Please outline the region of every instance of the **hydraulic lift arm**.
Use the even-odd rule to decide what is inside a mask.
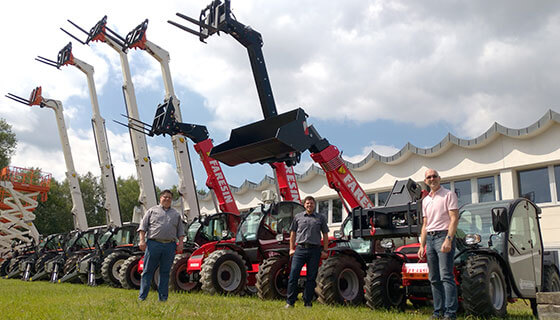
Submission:
[[[77,174],[75,169],[63,113],[63,107],[61,102],[57,100],[46,99],[41,96],[42,91],[41,87],[38,87],[33,90],[29,99],[26,99],[12,94],[8,94],[8,97],[13,100],[30,106],[36,105],[42,107],[46,107],[54,110],[57,122],[58,129],[67,170],[66,175],[69,183],[72,202],[73,206],[71,210],[73,216],[74,228],[84,231],[88,229],[88,225],[81,191]]]
[[[123,48],[125,40],[120,36],[106,26],[107,22],[107,17],[105,16],[88,32],[69,20],[71,24],[87,35],[87,39],[83,41],[61,28],[66,33],[84,45],[92,42],[99,41],[107,44],[119,54],[123,76],[123,91],[126,104],[126,108],[128,116],[135,119],[139,119],[138,108],[127,55]],[[141,208],[141,212],[138,216],[136,209],[133,218],[133,222],[139,222],[141,218],[150,207],[157,205],[157,201],[155,185],[153,178],[153,173],[145,136],[139,132],[130,129],[131,141],[139,183],[140,193],[138,200]]]
[[[181,135],[191,139],[194,143],[194,149],[199,155],[207,174],[207,178],[206,185],[213,193],[217,199],[216,208],[223,212],[227,212],[239,215],[240,213],[234,200],[232,193],[218,161],[209,156],[210,152],[213,147],[213,143],[209,136],[207,128],[202,125],[182,123],[177,120],[172,96],[158,106],[152,125],[140,122],[139,120],[129,118],[129,129],[141,131],[149,136],[160,135]],[[227,216],[232,218],[229,222],[232,227],[236,229],[238,223],[238,219],[232,215]]]
[[[116,185],[115,178],[105,126],[105,120],[101,117],[93,75],[94,73],[94,67],[74,57],[72,53],[72,44],[68,43],[63,49],[59,51],[56,62],[40,56],[36,60],[59,69],[62,66],[70,65],[75,67],[81,71],[87,76],[87,80],[92,108],[92,124],[99,164],[101,171],[101,179],[105,194],[105,204],[107,225],[122,226],[121,216]]]
[[[181,117],[180,102],[175,95],[169,64],[170,59],[169,52],[165,50],[146,39],[146,32],[148,24],[147,18],[144,22],[139,25],[126,36],[123,50],[127,50],[133,48],[137,48],[146,51],[160,63],[165,90],[165,99],[172,98],[175,110],[175,116],[178,122],[182,122]],[[183,212],[187,213],[187,204],[190,209],[188,215],[188,221],[191,221],[200,214],[197,194],[190,158],[187,142],[179,135],[171,135],[172,142],[176,163],[179,180],[178,191],[182,198]]]

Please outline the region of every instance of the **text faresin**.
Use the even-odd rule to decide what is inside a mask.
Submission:
[[[358,184],[357,183],[355,179],[352,175],[348,169],[347,174],[343,179],[343,181],[348,189],[352,192],[354,196],[358,201],[360,205],[362,208],[366,208],[370,207],[369,203],[369,199]]]
[[[212,169],[216,178],[219,187],[224,197],[224,202],[229,203],[233,202],[233,198],[228,184],[224,176],[220,165],[218,161],[216,160],[211,160],[210,163]]]
[[[288,182],[288,184],[292,198],[293,201],[300,201],[298,189],[295,174],[293,168],[294,167],[287,167],[286,170],[286,175]]]

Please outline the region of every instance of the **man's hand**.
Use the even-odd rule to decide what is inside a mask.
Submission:
[[[141,251],[145,251],[146,249],[146,244],[145,240],[140,240],[139,243],[139,247]]]
[[[179,241],[177,244],[176,253],[180,254],[183,253],[183,241]]]
[[[441,252],[443,253],[447,253],[451,251],[452,243],[450,242],[452,241],[447,238],[446,238],[443,243],[441,247]]]
[[[290,248],[289,253],[290,256],[293,256],[295,252],[295,249]]]
[[[328,258],[329,254],[328,255],[328,251],[323,250],[321,253],[321,259],[325,259]]]
[[[418,257],[421,261],[425,256],[425,247],[421,245],[419,248],[418,253]]]

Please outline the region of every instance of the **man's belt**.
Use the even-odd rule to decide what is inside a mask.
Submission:
[[[320,245],[308,243],[302,243],[297,245],[303,248],[317,248],[322,246]]]
[[[152,239],[154,238],[148,240],[151,240],[161,243],[165,244],[168,243],[174,242],[174,240],[157,239]]]
[[[441,230],[437,231],[427,231],[427,235],[433,236],[437,235],[446,234],[448,233],[448,230]]]

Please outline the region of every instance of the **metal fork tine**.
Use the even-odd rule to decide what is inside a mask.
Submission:
[[[41,56],[37,56],[38,58],[51,63],[56,64],[57,62]]]
[[[105,26],[105,29],[110,32],[116,37],[122,41],[122,42],[126,42],[126,39],[125,39],[117,33],[111,29],[109,27]]]
[[[146,123],[134,118],[128,116],[123,114],[120,115],[128,119],[129,120],[136,122],[151,128],[152,126],[150,124]]]
[[[62,28],[60,28],[61,30],[71,37],[74,38],[74,39],[82,44],[86,44],[86,43],[75,36],[69,32]]]
[[[59,68],[57,64],[55,63],[50,62],[48,61],[42,60],[38,58],[35,58],[35,60],[48,65],[51,66],[58,68]]]
[[[168,24],[169,23],[183,30],[193,34],[200,37],[203,36],[200,32],[194,30],[186,27],[175,22],[170,20],[168,20]]]
[[[10,93],[4,96],[6,97],[17,102],[28,105],[30,104],[29,100],[27,100],[21,97],[14,95]]]
[[[146,129],[141,130],[136,127],[125,124],[116,120],[112,120],[115,122],[132,130],[139,132],[143,134],[146,134],[152,136],[152,135],[149,131],[145,130]]]
[[[89,35],[89,32],[88,32],[73,22],[71,20],[67,19],[68,22],[81,31],[88,35]]]
[[[199,26],[201,26],[208,29],[212,32],[216,32],[219,31],[215,28],[200,21],[185,15],[180,13],[176,13],[176,15],[190,22]]]

